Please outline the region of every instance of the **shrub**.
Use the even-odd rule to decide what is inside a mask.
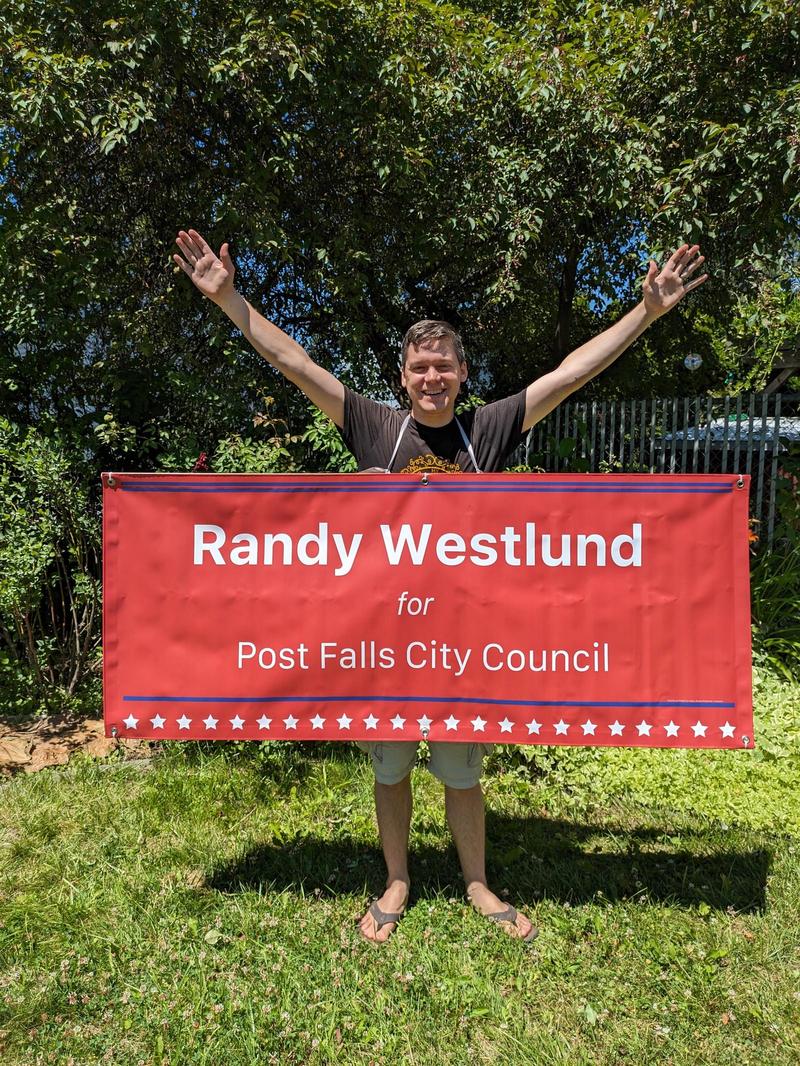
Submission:
[[[100,667],[100,512],[80,482],[77,465],[70,462],[63,442],[29,428],[25,433],[4,419],[0,419],[0,506],[2,510],[2,532],[0,536],[0,627],[5,653],[0,659],[0,674],[6,705],[17,711],[29,711],[44,705],[48,711],[65,707],[89,687],[97,695]]]
[[[751,568],[751,590],[754,662],[771,669],[789,680],[800,679],[800,544],[800,488],[798,482],[799,461],[796,452],[791,452],[783,461],[776,486],[776,525],[772,551],[763,550],[754,556]]]
[[[324,472],[332,472],[349,473],[357,470],[357,463],[345,444],[337,428],[327,415],[312,406],[311,411],[311,422],[300,439],[311,447],[310,464],[316,465]]]

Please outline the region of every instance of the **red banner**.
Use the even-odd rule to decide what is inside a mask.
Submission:
[[[307,475],[293,476],[104,474],[104,694],[106,734],[170,739],[430,740],[538,744],[734,748],[752,746],[747,479],[734,475]]]

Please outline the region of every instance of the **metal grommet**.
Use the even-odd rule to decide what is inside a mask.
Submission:
[[[744,746],[744,747],[748,747],[750,743],[750,739],[749,736],[744,735],[746,736],[742,736],[742,742]]]
[[[116,739],[119,735],[119,731],[116,725],[111,726],[111,736]]]
[[[109,475],[107,481],[108,487],[112,488],[116,487],[117,482],[113,475]]]
[[[424,727],[421,731],[422,738],[426,741],[429,735],[429,729]]]
[[[745,483],[743,478],[740,474],[736,483],[736,487],[740,489],[743,488]]]
[[[421,480],[421,484],[424,485],[428,485],[429,483],[428,475],[427,474],[423,474]]]

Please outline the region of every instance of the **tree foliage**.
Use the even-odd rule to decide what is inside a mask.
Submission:
[[[795,11],[781,0],[662,3],[436,3],[431,0],[302,0],[258,4],[153,0],[9,0],[0,15],[4,44],[0,146],[0,310],[4,333],[0,358],[0,404],[20,423],[51,422],[75,431],[101,463],[141,466],[192,459],[218,439],[244,432],[266,387],[295,431],[308,422],[306,406],[173,270],[169,258],[178,226],[195,225],[216,245],[229,238],[246,296],[355,387],[385,396],[396,390],[397,343],[408,324],[424,316],[446,316],[464,329],[476,386],[488,398],[516,389],[635,301],[647,254],[660,255],[682,240],[701,240],[713,280],[650,333],[618,371],[596,385],[616,391],[680,387],[682,355],[699,347],[706,361],[690,387],[719,387],[749,343],[725,332],[734,309],[777,285],[785,300],[794,299],[788,279],[798,274],[798,31]]]

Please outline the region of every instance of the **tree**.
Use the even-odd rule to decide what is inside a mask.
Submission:
[[[0,18],[3,34],[0,218],[1,320],[0,403],[19,423],[56,423],[109,466],[185,462],[219,438],[241,431],[270,392],[295,431],[308,422],[306,407],[171,270],[169,257],[178,225],[200,225],[217,245],[230,238],[247,295],[354,386],[381,396],[396,390],[397,348],[404,329],[420,316],[445,316],[464,329],[475,381],[487,398],[516,389],[635,300],[647,253],[660,254],[683,238],[702,239],[713,278],[679,313],[660,322],[614,375],[599,379],[596,389],[668,388],[681,380],[674,353],[704,343],[705,368],[692,387],[719,385],[730,368],[696,329],[701,318],[723,330],[731,309],[773,280],[797,275],[798,34],[791,6],[776,0],[648,7],[625,4],[529,5],[387,0],[378,2],[212,3],[10,0]]]

